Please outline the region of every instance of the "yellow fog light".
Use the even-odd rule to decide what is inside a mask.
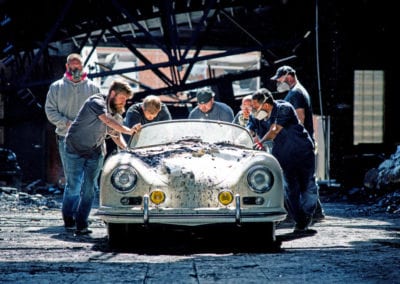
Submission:
[[[165,201],[165,193],[159,190],[155,190],[151,192],[150,197],[151,202],[157,205],[158,205]]]
[[[218,198],[219,202],[224,205],[226,205],[230,204],[233,200],[233,193],[229,191],[223,191],[219,193]]]

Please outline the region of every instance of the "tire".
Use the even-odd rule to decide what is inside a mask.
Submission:
[[[133,249],[140,246],[142,242],[147,240],[149,237],[146,233],[146,227],[140,224],[129,224],[111,223],[107,223],[108,240],[108,244],[110,248],[126,248]]]
[[[108,243],[111,248],[119,248],[124,247],[125,243],[127,239],[127,234],[129,233],[129,229],[127,224],[109,223],[107,224],[108,242]]]
[[[254,252],[276,252],[280,251],[281,241],[277,240],[275,235],[276,223],[274,222],[270,222],[266,223],[246,223],[241,226],[241,235],[238,234],[243,243],[242,247],[243,251]]]

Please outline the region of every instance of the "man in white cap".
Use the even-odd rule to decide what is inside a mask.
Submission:
[[[49,122],[55,126],[55,130],[58,149],[63,169],[65,168],[65,136],[72,122],[77,115],[79,110],[87,98],[95,94],[100,93],[100,89],[92,80],[88,79],[87,74],[83,69],[83,59],[78,53],[72,53],[67,56],[65,65],[66,71],[62,77],[51,84],[48,91],[45,104],[45,112]],[[64,177],[67,178],[64,169]]]

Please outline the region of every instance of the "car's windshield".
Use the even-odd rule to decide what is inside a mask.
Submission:
[[[139,147],[148,146],[171,143],[175,143],[186,140],[191,140],[200,141],[208,143],[224,143],[241,146],[248,148],[252,148],[252,138],[247,130],[234,124],[208,120],[191,120],[185,119],[183,120],[174,120],[145,124],[140,132],[132,137],[129,147]]]

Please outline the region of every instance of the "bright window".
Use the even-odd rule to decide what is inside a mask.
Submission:
[[[384,72],[380,70],[356,70],[354,74],[354,144],[367,143],[383,143],[383,125],[384,103]]]

